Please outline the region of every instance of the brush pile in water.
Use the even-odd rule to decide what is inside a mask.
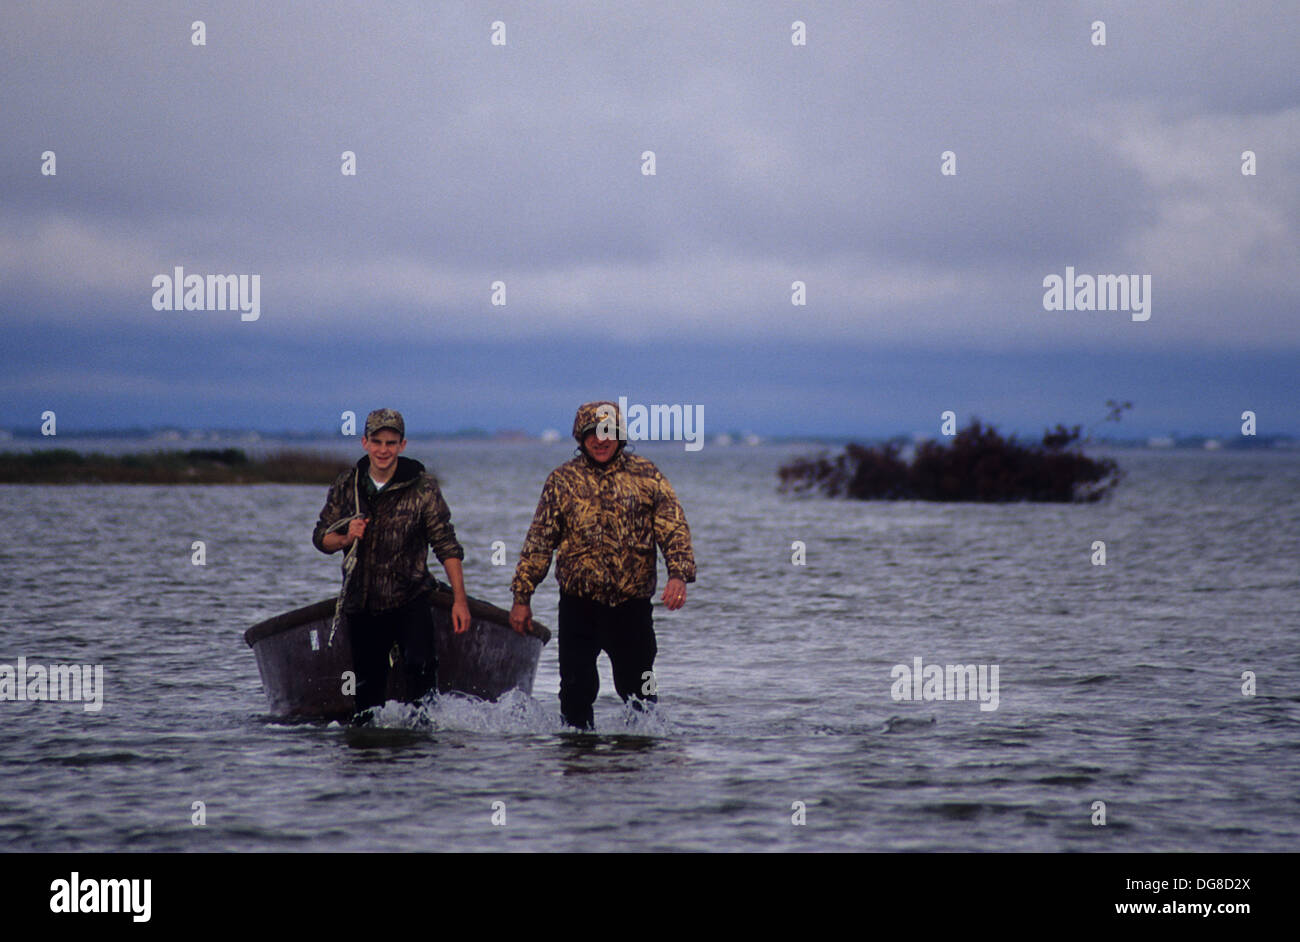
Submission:
[[[1002,437],[994,428],[983,426],[977,418],[947,443],[925,442],[917,446],[910,463],[900,458],[901,446],[897,441],[871,447],[850,443],[840,455],[799,458],[779,468],[780,492],[797,494],[810,493],[864,500],[918,500],[956,502],[1096,502],[1115,487],[1122,475],[1113,459],[1091,459],[1082,453],[1079,426],[1068,429],[1061,425],[1045,433],[1040,444],[1024,444]]]

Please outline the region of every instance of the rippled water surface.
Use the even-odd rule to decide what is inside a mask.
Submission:
[[[700,578],[681,612],[656,611],[661,712],[627,727],[603,657],[596,734],[564,733],[558,721],[556,646],[544,650],[533,695],[488,705],[445,697],[419,711],[389,705],[380,731],[276,723],[268,718],[254,658],[241,636],[252,623],[335,592],[339,559],[316,553],[308,540],[326,489],[288,486],[0,486],[7,535],[0,546],[0,663],[103,664],[106,700],[97,714],[70,703],[0,702],[0,847],[11,850],[1295,850],[1300,841],[1300,455],[1118,452],[1127,477],[1110,502],[1099,506],[941,505],[790,500],[775,493],[775,467],[796,451],[783,447],[679,449],[642,447],[673,481],[693,527]],[[512,564],[547,470],[569,457],[565,444],[413,443],[407,452],[437,470],[466,551],[469,592],[507,606],[511,566],[492,566],[492,542],[504,540]],[[998,665],[998,709],[965,700],[894,701],[891,668],[923,663]],[[534,600],[537,617],[553,626],[557,594],[552,578]],[[192,541],[205,541],[206,566],[191,565]],[[807,566],[791,565],[793,541],[806,543]],[[1106,542],[1106,566],[1092,565],[1093,541]],[[1256,695],[1242,695],[1243,671],[1256,673]],[[1092,825],[1096,801],[1105,801],[1106,826]],[[190,823],[201,800],[207,824]],[[807,824],[791,824],[801,801]]]

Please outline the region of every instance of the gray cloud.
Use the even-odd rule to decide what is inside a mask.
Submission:
[[[149,278],[180,263],[193,272],[261,272],[266,296],[262,336],[283,338],[364,317],[367,324],[412,335],[510,338],[596,331],[635,342],[664,331],[966,346],[1295,346],[1300,94],[1292,66],[1300,12],[1258,4],[1039,3],[705,4],[504,4],[489,14],[477,5],[215,4],[194,15],[137,4],[8,7],[1,15],[4,209],[0,209],[0,303],[7,318],[74,321],[98,306],[106,317],[151,322]],[[1091,271],[1153,273],[1156,313],[1142,332],[1112,314],[1068,318],[1041,310],[1041,278],[1070,264]],[[1247,147],[1259,152],[1260,176],[1241,177],[1238,156]],[[809,46],[794,48],[787,37],[796,16],[808,22]],[[506,21],[510,45],[492,48],[487,34],[493,18]],[[492,309],[487,286],[507,280],[511,305]],[[188,20],[204,17],[209,45],[191,47]],[[789,306],[792,280],[809,283],[809,308]],[[40,152],[58,152],[58,177],[38,175]],[[1107,21],[1107,47],[1088,44],[1091,19]],[[339,175],[341,150],[358,153],[359,176]],[[957,152],[958,176],[939,176],[939,153]],[[657,152],[658,176],[639,175],[640,153]]]

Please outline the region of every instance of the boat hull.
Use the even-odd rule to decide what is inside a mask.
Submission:
[[[272,716],[305,719],[344,719],[355,713],[354,697],[345,691],[344,673],[352,670],[348,617],[342,616],[331,645],[329,637],[336,601],[333,597],[264,621],[245,631],[245,639],[254,652]],[[491,701],[514,688],[530,694],[541,650],[550,637],[548,629],[534,622],[534,634],[520,635],[509,628],[507,611],[476,599],[470,599],[471,627],[462,636],[453,633],[450,612],[452,593],[440,588],[428,592],[438,656],[438,692],[460,692]],[[387,699],[412,702],[430,691],[406,689],[407,678],[399,657],[389,672]]]

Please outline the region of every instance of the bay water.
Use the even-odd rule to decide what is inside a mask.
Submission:
[[[0,486],[0,663],[103,665],[102,709],[66,702],[0,701],[0,850],[41,851],[1290,851],[1300,843],[1300,455],[1293,452],[1115,451],[1126,477],[1109,501],[1094,505],[970,505],[836,501],[778,495],[775,468],[809,446],[708,446],[696,453],[666,443],[639,447],[672,481],[690,519],[699,573],[680,612],[657,607],[659,710],[628,722],[603,657],[595,733],[566,732],[558,719],[556,642],[544,649],[531,697],[516,693],[495,704],[442,696],[416,710],[390,704],[377,731],[270,718],[245,628],[338,591],[340,557],[319,554],[309,540],[326,492],[324,486]],[[470,594],[508,608],[513,565],[547,472],[571,456],[571,443],[413,441],[406,451],[438,474],[465,552]],[[997,668],[997,699],[911,698],[916,662]],[[534,599],[534,616],[553,628],[558,595],[552,574]],[[195,541],[203,541],[204,565],[193,565]]]

